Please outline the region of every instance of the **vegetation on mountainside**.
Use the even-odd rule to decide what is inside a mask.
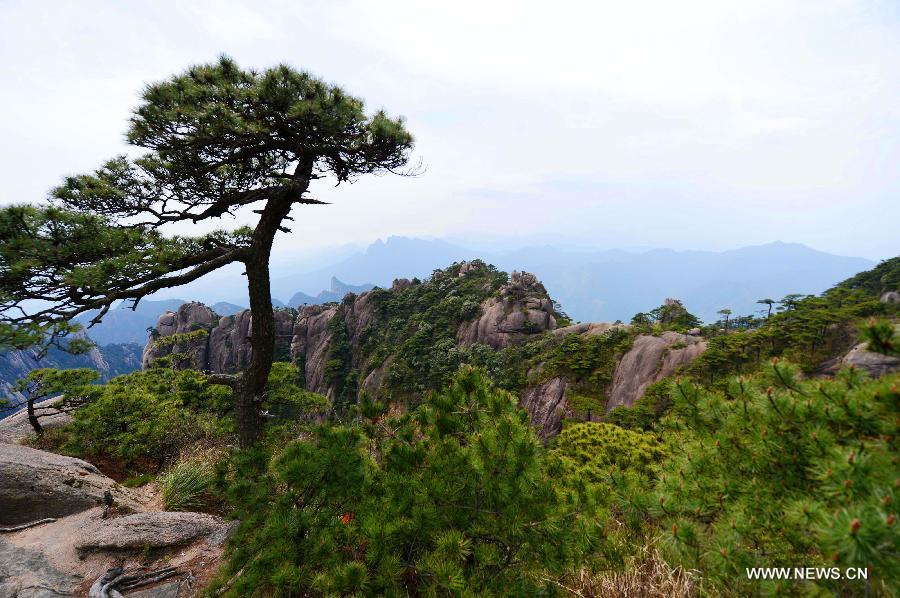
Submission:
[[[659,525],[669,561],[701,572],[707,578],[740,593],[776,590],[777,582],[762,583],[746,579],[746,567],[779,566],[831,566],[868,568],[872,587],[887,590],[900,579],[900,528],[896,525],[897,509],[898,416],[900,412],[900,374],[869,381],[857,370],[845,370],[832,380],[803,380],[796,367],[775,360],[751,380],[743,377],[730,380],[724,391],[706,389],[684,379],[673,386],[673,410],[659,423],[670,454],[660,468],[649,513]],[[859,583],[819,581],[820,586],[839,592],[859,591]],[[802,584],[790,591],[802,591]]]
[[[669,330],[679,332],[683,332],[701,325],[701,321],[687,310],[680,300],[668,298],[664,304],[648,312],[635,314],[631,321],[633,327],[644,332]]]
[[[224,56],[215,63],[193,67],[169,80],[147,86],[130,121],[127,142],[147,152],[134,159],[124,155],[111,159],[91,174],[68,177],[53,193],[52,204],[7,206],[0,210],[0,346],[20,348],[38,344],[53,344],[77,328],[69,321],[82,313],[98,310],[91,321],[99,321],[116,301],[129,299],[134,305],[154,292],[190,283],[223,266],[238,262],[245,270],[252,313],[250,364],[240,375],[219,374],[209,381],[231,387],[239,441],[244,447],[255,443],[262,429],[261,409],[274,356],[275,326],[269,276],[269,258],[276,233],[285,231],[293,206],[323,203],[307,195],[312,181],[329,176],[341,184],[365,174],[396,171],[406,164],[414,141],[401,119],[391,119],[381,110],[367,117],[362,101],[304,72],[282,65],[262,71],[240,69],[234,61]],[[254,225],[229,231],[219,230],[198,237],[168,236],[163,232],[171,224],[218,222],[252,204],[258,216]]]
[[[482,262],[475,261],[472,268],[463,276],[459,276],[460,264],[436,271],[430,280],[423,282],[417,280],[405,288],[395,291],[374,289],[372,299],[376,305],[376,320],[361,333],[361,378],[390,360],[386,374],[388,386],[397,399],[408,397],[413,394],[445,387],[461,364],[470,362],[471,348],[457,347],[456,334],[459,324],[479,316],[481,302],[495,294],[508,279],[506,274]]]
[[[860,288],[852,289],[839,285],[819,296],[789,297],[781,301],[779,311],[747,328],[732,331],[727,334],[709,334],[709,347],[688,369],[689,374],[707,383],[723,379],[725,374],[755,371],[761,361],[774,356],[787,358],[796,363],[806,372],[812,372],[827,360],[844,352],[858,341],[857,323],[866,318],[877,315],[894,316],[900,312],[900,306],[880,302],[877,297]]]
[[[242,523],[233,539],[231,560],[221,579],[239,576],[225,595],[272,594],[451,594],[508,595],[553,591],[553,579],[581,563],[602,543],[602,527],[596,516],[596,504],[591,494],[561,487],[554,482],[557,474],[510,394],[494,389],[479,370],[460,370],[449,389],[437,393],[413,411],[398,417],[374,416],[348,426],[321,426],[272,455],[262,448],[240,455],[223,470],[223,488]]]
[[[633,408],[617,408],[597,422],[569,421],[547,447],[537,440],[512,391],[562,375],[570,382],[570,409],[600,415],[615,363],[639,332],[657,334],[689,324],[685,308],[669,301],[648,324],[585,335],[546,335],[497,351],[484,346],[456,347],[456,327],[477,315],[477,307],[507,281],[504,274],[484,265],[458,277],[459,264],[402,290],[373,292],[377,318],[359,332],[347,301],[328,325],[333,341],[324,369],[336,390],[333,403],[304,390],[303,374],[289,363],[274,363],[263,408],[269,414],[264,440],[251,450],[225,450],[234,440],[234,405],[229,387],[210,384],[207,374],[175,368],[180,352],[155,361],[154,367],[95,387],[97,393],[63,433],[66,451],[115,459],[158,473],[167,508],[216,509],[241,520],[209,595],[450,594],[489,595],[609,592],[639,583],[649,592],[691,594],[898,595],[897,479],[900,373],[869,381],[860,370],[847,368],[830,378],[815,378],[808,373],[862,338],[875,350],[894,355],[898,350],[897,307],[876,300],[882,289],[861,275],[858,288],[837,287],[819,297],[787,297],[768,318],[744,319],[728,314],[730,324],[705,327],[711,347],[677,378],[651,384]],[[748,580],[746,567],[865,567],[869,581],[826,579],[803,581]],[[376,397],[358,391],[364,376],[385,364],[385,391]],[[882,268],[879,281],[895,270]]]

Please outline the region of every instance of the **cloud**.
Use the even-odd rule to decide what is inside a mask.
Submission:
[[[882,257],[900,252],[895,227],[900,218],[900,180],[894,175],[900,154],[900,13],[893,2],[833,0],[787,2],[759,1],[512,2],[310,1],[119,3],[99,0],[52,5],[19,0],[0,3],[0,72],[12,91],[0,96],[0,202],[38,199],[65,174],[82,171],[123,150],[122,135],[142,85],[227,52],[246,66],[263,67],[282,61],[309,70],[365,98],[368,106],[406,115],[428,172],[418,179],[370,178],[351,186],[318,185],[313,193],[334,205],[303,209],[292,236],[279,239],[280,248],[297,250],[336,242],[364,242],[389,235],[509,235],[511,243],[525,242],[524,236],[563,231],[590,243],[717,248],[784,239],[843,253]]]

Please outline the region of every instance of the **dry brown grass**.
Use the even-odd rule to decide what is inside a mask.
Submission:
[[[563,580],[557,584],[572,595],[587,598],[599,597],[608,598],[688,598],[700,595],[699,586],[699,578],[696,573],[679,568],[674,568],[664,561],[656,550],[645,548],[641,555],[630,562],[623,570],[594,573],[583,570],[577,575]]]

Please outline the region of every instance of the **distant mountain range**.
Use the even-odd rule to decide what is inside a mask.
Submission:
[[[338,302],[348,293],[354,293],[358,294],[370,290],[374,288],[374,284],[349,285],[342,282],[336,277],[332,276],[331,281],[330,290],[323,290],[315,296],[312,296],[302,292],[295,293],[288,302],[287,306],[296,308],[306,304],[321,304],[331,302]],[[213,305],[213,309],[218,312]]]
[[[726,307],[736,314],[748,314],[759,310],[758,299],[769,297],[776,300],[790,293],[818,294],[835,283],[874,265],[871,260],[827,254],[799,244],[778,242],[721,252],[660,249],[641,251],[608,250],[598,251],[570,251],[548,246],[489,252],[479,251],[442,241],[391,236],[330,265],[308,272],[291,272],[289,262],[273,265],[273,295],[290,296],[287,304],[274,299],[276,307],[340,301],[347,292],[360,293],[376,286],[389,287],[394,278],[427,278],[434,270],[458,261],[480,258],[506,271],[521,270],[532,272],[543,281],[550,294],[575,321],[628,321],[635,313],[659,306],[666,297],[678,298],[694,313],[707,322],[717,320],[717,311]],[[154,326],[160,314],[178,309],[184,299],[142,300],[135,311],[123,304],[109,311],[102,322],[86,332],[99,345],[146,342],[148,327]],[[219,315],[232,315],[245,307],[238,303],[215,300],[234,288],[217,279],[207,287],[192,287],[190,300],[206,301]],[[76,320],[86,325],[94,314],[84,314]],[[312,296],[304,289],[329,288]]]
[[[395,277],[428,277],[434,269],[444,267],[456,261],[480,258],[506,271],[523,270],[536,274],[544,283],[550,294],[572,318],[581,321],[627,321],[636,313],[657,307],[667,297],[679,298],[694,313],[706,321],[716,321],[718,309],[729,308],[736,314],[748,314],[759,310],[756,300],[768,297],[777,299],[792,293],[817,294],[849,276],[872,267],[875,263],[869,259],[833,255],[799,244],[778,242],[721,252],[660,249],[641,251],[608,250],[596,251],[565,250],[547,246],[488,252],[463,247],[442,241],[400,237],[390,237],[334,264],[306,273],[291,273],[283,267],[273,271],[273,288],[319,288],[332,276],[353,284],[370,283],[387,288]]]

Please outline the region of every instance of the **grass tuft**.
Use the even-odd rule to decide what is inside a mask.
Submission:
[[[194,457],[181,460],[159,478],[162,500],[166,510],[175,511],[201,510],[209,504],[210,500],[209,491],[214,481],[214,468],[208,461]]]

